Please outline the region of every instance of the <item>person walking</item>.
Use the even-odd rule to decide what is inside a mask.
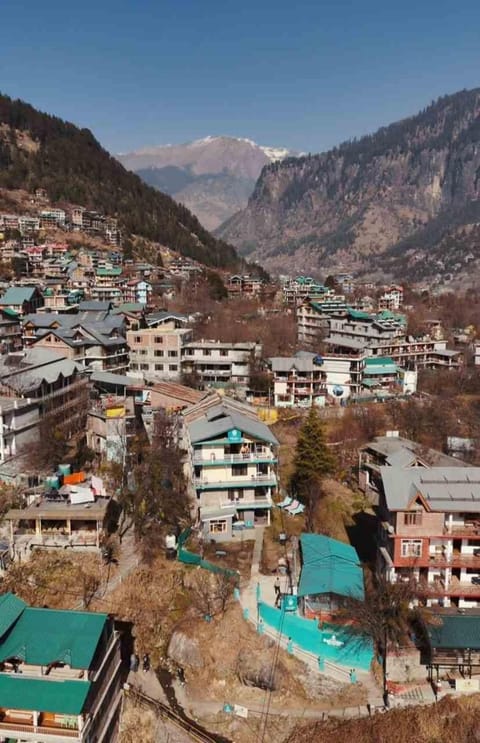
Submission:
[[[275,580],[274,585],[275,596],[277,597],[280,593],[280,580],[278,574]]]
[[[147,653],[145,653],[143,657],[143,664],[142,662],[143,670],[144,672],[148,672],[150,669],[150,661],[149,654]]]

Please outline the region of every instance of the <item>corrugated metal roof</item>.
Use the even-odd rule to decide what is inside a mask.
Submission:
[[[12,625],[20,616],[27,606],[27,604],[21,599],[15,595],[9,592],[0,596],[0,639],[10,629]]]
[[[278,445],[278,441],[267,425],[260,421],[235,411],[222,408],[223,415],[215,420],[208,420],[207,414],[187,424],[189,431],[190,439],[192,443],[198,443],[202,441],[215,438],[233,429],[237,429],[256,439]]]
[[[9,709],[24,710],[32,710],[69,715],[79,715],[83,710],[91,685],[88,681],[74,680],[52,680],[47,677],[39,678],[33,678],[17,674],[0,674],[0,707]]]
[[[415,467],[407,468],[396,466],[382,466],[380,470],[387,506],[392,511],[405,510],[417,492],[421,495],[432,511],[445,512],[480,512],[480,467]]]
[[[60,611],[41,608],[25,607],[17,622],[0,645],[0,661],[12,658],[20,658],[28,664],[45,666],[54,662],[63,662],[76,669],[89,669],[108,617],[106,614],[72,611]]]
[[[476,650],[480,649],[480,615],[442,615],[438,615],[442,621],[442,625],[429,625],[427,628],[431,646],[438,649],[469,649]]]
[[[130,377],[118,374],[115,374],[110,372],[94,371],[90,377],[90,381],[95,382],[119,386],[125,386],[125,387],[136,384],[134,380]]]
[[[363,574],[357,552],[352,546],[320,534],[301,534],[300,539],[302,554],[302,567],[298,589],[299,596],[333,593],[338,595],[364,599]]]
[[[8,288],[2,297],[0,297],[0,305],[21,305],[25,302],[31,300],[36,291],[36,287],[30,286],[22,287],[13,286]]]

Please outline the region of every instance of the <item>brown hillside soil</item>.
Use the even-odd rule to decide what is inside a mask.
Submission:
[[[370,718],[352,721],[338,721],[318,722],[298,728],[286,739],[284,743],[332,743],[346,743],[352,741],[356,743],[441,743],[474,743],[480,740],[480,693],[455,699],[450,696],[445,697],[437,705],[394,710],[386,714],[377,714]]]

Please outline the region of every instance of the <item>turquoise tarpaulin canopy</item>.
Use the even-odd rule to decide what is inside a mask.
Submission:
[[[363,574],[357,552],[352,546],[320,534],[301,534],[300,539],[302,554],[302,567],[298,589],[298,596],[314,595],[329,593],[363,599],[364,595]]]

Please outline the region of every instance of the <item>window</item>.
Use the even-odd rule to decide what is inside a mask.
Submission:
[[[415,511],[413,512],[404,513],[404,524],[409,526],[416,525],[422,525],[422,511]]]
[[[135,336],[134,337],[134,343],[138,343],[137,344],[141,343],[142,339],[141,340],[141,336],[137,336],[139,335]]]
[[[155,350],[154,352],[154,356],[157,357],[163,357],[164,355],[164,351],[162,350]]]
[[[155,370],[158,371],[163,371],[163,364],[155,364]]]
[[[149,369],[149,364],[145,363],[141,363],[143,364],[140,364],[140,369],[146,371],[150,370]]]
[[[169,368],[170,372],[174,372],[178,371],[178,365],[170,365]]]
[[[203,356],[210,356],[211,354],[211,350],[209,349],[203,349]]]
[[[146,356],[147,354],[147,350],[145,349],[140,349],[139,351],[139,355],[142,356]]]
[[[422,553],[422,540],[401,540],[401,557],[420,557]]]
[[[171,358],[177,357],[178,356],[178,352],[175,350],[169,350],[168,352],[168,356]]]
[[[246,464],[236,464],[231,466],[231,473],[233,477],[239,476],[243,476],[243,477],[247,476],[248,472],[248,465]]]
[[[225,533],[227,530],[227,523],[225,519],[221,520],[213,520],[209,522],[209,529],[210,533]]]
[[[224,349],[221,349],[220,352],[220,356],[226,356],[224,357],[228,356],[228,350]]]
[[[163,336],[154,336],[154,342],[159,344],[162,343],[163,343]]]

